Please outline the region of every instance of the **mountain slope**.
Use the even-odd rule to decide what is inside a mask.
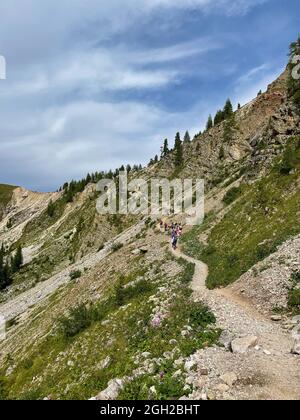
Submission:
[[[261,95],[234,113],[230,119],[222,122],[184,145],[182,165],[176,167],[175,151],[171,152],[157,163],[139,172],[137,177],[206,178],[206,217],[203,225],[190,229],[186,226],[182,246],[183,254],[173,256],[170,251],[169,237],[159,230],[156,220],[144,217],[101,216],[97,214],[95,184],[90,183],[69,202],[64,191],[45,195],[17,189],[6,199],[3,219],[0,223],[0,241],[6,245],[6,257],[10,258],[19,243],[23,245],[25,264],[13,278],[13,284],[1,294],[0,310],[9,318],[7,339],[0,343],[0,397],[11,399],[87,399],[95,396],[99,399],[178,398],[182,396],[199,399],[229,399],[298,398],[300,386],[300,379],[297,370],[298,356],[289,354],[294,342],[289,330],[299,322],[290,319],[300,311],[299,292],[299,262],[297,258],[297,240],[299,232],[300,119],[286,87],[287,70]],[[250,350],[245,354],[234,354],[225,350],[233,340],[244,338],[254,334],[260,348]],[[261,307],[262,291],[251,292],[248,283],[262,288],[270,272],[275,277],[267,289],[272,305]],[[209,271],[207,279],[198,275],[205,262]],[[225,373],[237,376],[232,382],[219,379]],[[209,288],[223,287],[237,280],[233,286],[214,290],[205,289],[205,279]],[[54,203],[54,213],[47,211],[50,202]],[[276,308],[277,325],[271,320]],[[186,222],[183,215],[171,219]],[[294,254],[289,259],[289,248]]]

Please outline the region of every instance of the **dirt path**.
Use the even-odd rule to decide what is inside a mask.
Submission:
[[[300,399],[300,374],[299,357],[290,353],[293,341],[290,333],[284,330],[281,325],[273,322],[259,313],[250,302],[236,295],[228,288],[216,290],[209,290],[205,287],[209,268],[202,262],[189,257],[177,249],[173,254],[195,264],[195,272],[192,284],[195,301],[201,301],[208,305],[217,318],[217,325],[233,339],[252,335],[258,337],[258,348],[249,350],[246,354],[235,354],[220,348],[210,348],[200,351],[193,356],[197,364],[210,369],[210,374],[207,378],[206,389],[215,390],[220,384],[220,375],[229,372],[234,372],[239,379],[238,385],[231,387],[225,392],[215,391],[217,399]],[[196,382],[204,379],[200,377],[196,377]],[[198,394],[192,397],[197,398]]]

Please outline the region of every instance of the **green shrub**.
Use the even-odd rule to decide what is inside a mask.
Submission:
[[[276,251],[276,247],[274,244],[270,243],[269,244],[261,245],[258,247],[256,252],[258,261],[260,261],[264,259],[274,252]]]
[[[124,280],[125,279],[121,278],[115,287],[114,292],[114,300],[117,306],[122,306],[126,304],[135,298],[141,296],[150,292],[153,290],[153,286],[146,280],[142,280],[138,282],[134,285],[128,287],[124,287]]]
[[[6,384],[7,386],[7,379],[4,377],[0,377],[0,400],[5,400],[7,398],[8,394]]]
[[[116,252],[122,248],[123,248],[124,245],[121,243],[116,243],[118,242],[114,243],[113,243],[111,247],[112,252]]]
[[[209,308],[199,303],[191,303],[190,307],[189,308],[189,321],[192,327],[198,328],[196,327],[205,328],[208,324],[213,324],[217,321],[214,315],[209,309]]]
[[[242,188],[241,186],[239,187],[234,187],[232,188],[228,191],[227,192],[223,199],[223,202],[228,205],[234,202],[237,198],[241,196],[242,192]]]
[[[293,150],[289,147],[287,147],[284,153],[282,161],[280,167],[280,173],[283,175],[289,175],[292,170],[293,170],[295,166],[295,162]]]
[[[297,308],[300,309],[300,290],[298,289],[294,289],[289,292],[289,296],[288,303],[289,307],[293,308]]]
[[[75,280],[81,277],[82,274],[80,270],[75,270],[70,273],[70,278],[71,280]]]
[[[51,219],[54,216],[55,212],[55,205],[51,199],[47,207],[47,214]]]
[[[296,271],[294,271],[291,276],[291,281],[297,284],[298,283],[300,283],[300,270]]]
[[[80,305],[70,311],[69,315],[60,319],[58,323],[59,331],[64,337],[68,338],[76,336],[77,334],[86,329],[90,326],[92,321],[91,318],[91,313],[85,305]]]
[[[160,379],[152,377],[145,377],[138,378],[127,384],[123,390],[119,395],[118,400],[128,400],[132,401],[153,399],[160,400],[173,400],[178,398],[184,395],[184,381],[180,378],[174,378],[169,372]],[[150,389],[154,385],[156,392],[155,396],[150,394]]]

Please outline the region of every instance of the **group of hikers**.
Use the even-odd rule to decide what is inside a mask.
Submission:
[[[171,236],[171,244],[173,249],[176,250],[177,248],[179,238],[182,236],[183,232],[183,228],[181,224],[176,223],[172,222],[169,224],[161,220],[160,225],[161,232],[165,232],[165,234],[167,234]]]

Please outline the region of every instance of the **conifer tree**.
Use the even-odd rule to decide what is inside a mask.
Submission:
[[[233,107],[231,102],[229,98],[226,102],[225,106],[224,107],[223,114],[225,119],[231,118],[231,117],[233,114]]]
[[[189,132],[190,131],[186,131],[184,138],[184,143],[187,144],[191,142],[191,138]]]
[[[218,110],[214,119],[214,125],[218,125],[220,123],[224,120],[224,112],[222,110]]]
[[[19,245],[16,252],[14,257],[12,258],[11,267],[13,273],[15,273],[18,271],[19,271],[23,264],[23,256],[22,249],[21,245]]]
[[[176,167],[181,167],[183,163],[183,151],[182,142],[180,137],[180,133],[178,132],[176,135],[175,141],[175,145],[174,149],[175,153],[175,163]]]
[[[166,157],[169,153],[168,139],[165,139],[164,142],[162,153],[162,157]]]
[[[52,200],[50,200],[50,201],[47,208],[47,212],[48,216],[52,218],[54,216],[55,210],[55,206]]]
[[[213,116],[209,115],[208,120],[206,125],[206,129],[207,131],[211,129],[213,126],[213,122],[212,117]]]

